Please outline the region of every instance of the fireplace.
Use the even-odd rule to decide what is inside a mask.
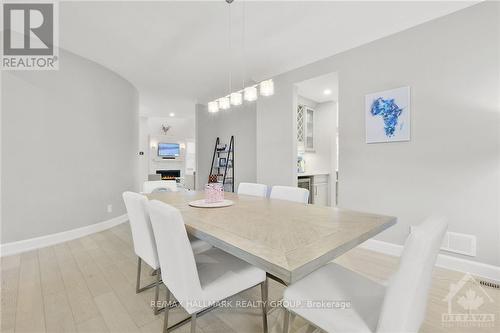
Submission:
[[[164,180],[175,180],[180,177],[180,170],[156,170],[156,174],[157,174],[161,175],[161,179]]]

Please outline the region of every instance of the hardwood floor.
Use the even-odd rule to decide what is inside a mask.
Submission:
[[[163,315],[154,316],[150,307],[153,296],[153,289],[135,295],[135,281],[137,260],[132,247],[129,224],[123,224],[106,231],[57,245],[1,259],[1,332],[153,332],[158,333],[162,331]],[[443,327],[441,315],[448,312],[448,304],[443,300],[448,293],[450,284],[456,283],[463,277],[463,273],[436,268],[433,277],[433,284],[429,297],[427,313],[421,332],[497,332],[500,326],[500,290],[491,288],[483,288],[487,295],[480,296],[484,303],[480,308],[480,313],[492,313],[496,316],[492,327]],[[197,319],[197,332],[209,333],[224,332],[262,332],[261,312],[259,308],[238,307],[234,306],[229,308],[218,308]],[[357,248],[337,259],[339,263],[377,281],[385,281],[396,269],[398,262],[396,258]],[[282,332],[282,311],[278,309],[269,315],[270,333]],[[255,288],[232,298],[234,304],[239,300],[260,300],[260,288]],[[304,333],[315,329],[301,319],[297,318],[293,321],[291,332]],[[283,287],[271,280],[270,287],[270,300],[280,299]],[[171,311],[170,321],[174,322],[185,317],[186,313],[179,308]],[[142,280],[145,284],[154,281],[148,269],[143,269]],[[173,332],[189,332],[189,323]],[[160,297],[164,296],[164,289]]]

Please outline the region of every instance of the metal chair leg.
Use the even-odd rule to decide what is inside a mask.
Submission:
[[[160,280],[160,272],[158,269],[156,275],[156,280],[154,306],[154,315],[155,315],[159,314],[160,310],[160,308],[158,305],[159,298]],[[167,302],[168,303],[168,299]],[[168,306],[168,304],[166,305]]]
[[[285,308],[283,308],[284,312],[283,332],[284,333],[288,333],[289,328],[289,319],[290,315],[289,311]]]
[[[195,313],[193,314],[192,314],[191,318],[191,322],[190,333],[195,333],[196,331],[196,322],[197,314]]]
[[[170,308],[175,307],[179,304],[177,301],[171,304],[169,303],[170,296],[170,292],[167,286],[167,294],[166,298],[167,302],[167,306],[165,308],[165,315],[163,332],[166,333],[171,332],[176,329],[186,324],[190,321],[194,323],[191,327],[191,330],[195,330],[196,322],[196,318],[201,317],[201,316],[218,307],[218,304],[214,304],[192,315],[185,318],[170,326],[168,324],[168,312]],[[255,287],[259,285],[255,285],[240,292],[243,292],[250,289]],[[266,290],[266,296],[267,294],[267,287]]]
[[[142,260],[139,256],[138,259],[137,275],[136,286],[136,293],[139,293],[145,290],[155,287],[157,284],[157,282],[154,282],[150,284],[143,287],[140,286],[140,280],[142,264]]]
[[[263,332],[266,333],[268,332],[267,312],[268,292],[268,286],[267,277],[265,281],[261,283],[261,297],[262,305],[261,303],[262,308],[263,324]]]
[[[138,257],[138,265],[137,272],[136,289],[136,293],[139,293],[140,291],[140,281],[141,269],[141,265],[142,261],[140,257]]]
[[[170,299],[170,291],[167,286],[166,297],[167,306],[165,307],[164,322],[163,331],[164,333],[168,333],[168,319],[169,311],[170,307],[168,306]]]

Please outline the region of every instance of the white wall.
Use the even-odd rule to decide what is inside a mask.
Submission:
[[[124,190],[138,190],[138,92],[130,83],[111,71],[95,63],[60,49],[60,69],[56,71],[23,71],[2,73],[2,162],[1,174],[2,184],[2,243],[12,242],[69,230],[104,221],[125,213],[121,195]],[[107,213],[107,204],[113,204],[113,213]]]
[[[296,132],[294,114],[297,104],[294,83],[335,71],[339,72],[339,124],[340,130],[339,207],[398,216],[398,224],[376,238],[402,245],[411,224],[417,224],[431,213],[444,214],[449,218],[449,231],[477,235],[477,256],[470,259],[500,266],[500,222],[499,203],[500,168],[499,151],[500,116],[498,94],[500,90],[499,77],[499,3],[485,2],[413,28],[275,77],[275,96],[259,99],[257,105],[257,181],[269,184],[294,184],[296,171]],[[364,117],[364,98],[366,94],[407,85],[412,89],[412,141],[384,144],[365,144]]]
[[[187,140],[194,139],[195,135],[195,124],[194,113],[192,117],[185,118],[171,117],[148,117],[148,130],[149,134],[154,136],[163,135],[161,128],[162,124],[165,124],[171,126],[170,130],[169,130],[167,135],[172,138],[185,141]]]
[[[230,136],[234,134],[235,140],[234,167],[235,177],[235,192],[240,182],[256,182],[256,118],[255,103],[250,103],[239,107],[235,107],[228,111],[220,111],[217,113],[208,113],[206,106],[202,105],[196,105],[196,129],[197,189],[202,188],[207,182],[216,138],[220,136],[221,142],[229,144]]]
[[[314,163],[312,166],[316,172],[329,172],[329,202],[332,207],[336,205],[336,189],[337,151],[337,137],[336,133],[337,123],[337,103],[333,101],[329,102],[320,103],[316,106],[315,115],[316,120],[314,129],[315,135],[315,155],[313,159]]]
[[[141,183],[148,180],[149,169],[150,159],[150,154],[149,133],[148,118],[140,115],[139,118],[139,128],[138,132],[139,146],[139,150],[144,154],[139,156],[139,163],[138,165],[139,179]]]
[[[295,112],[297,108],[297,88],[293,85],[300,80],[291,81],[281,80],[279,77],[274,78],[275,94],[271,97],[266,97],[258,99],[257,103],[256,118],[256,126],[257,130],[256,143],[257,154],[256,158],[257,166],[257,182],[265,184],[269,186],[278,185],[285,185],[296,186],[297,178],[297,169],[296,165],[297,159],[296,126],[297,124]]]

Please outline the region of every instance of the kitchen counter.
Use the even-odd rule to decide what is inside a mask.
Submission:
[[[328,175],[331,173],[329,172],[321,172],[307,171],[303,173],[297,173],[297,177],[306,177],[322,175]]]

